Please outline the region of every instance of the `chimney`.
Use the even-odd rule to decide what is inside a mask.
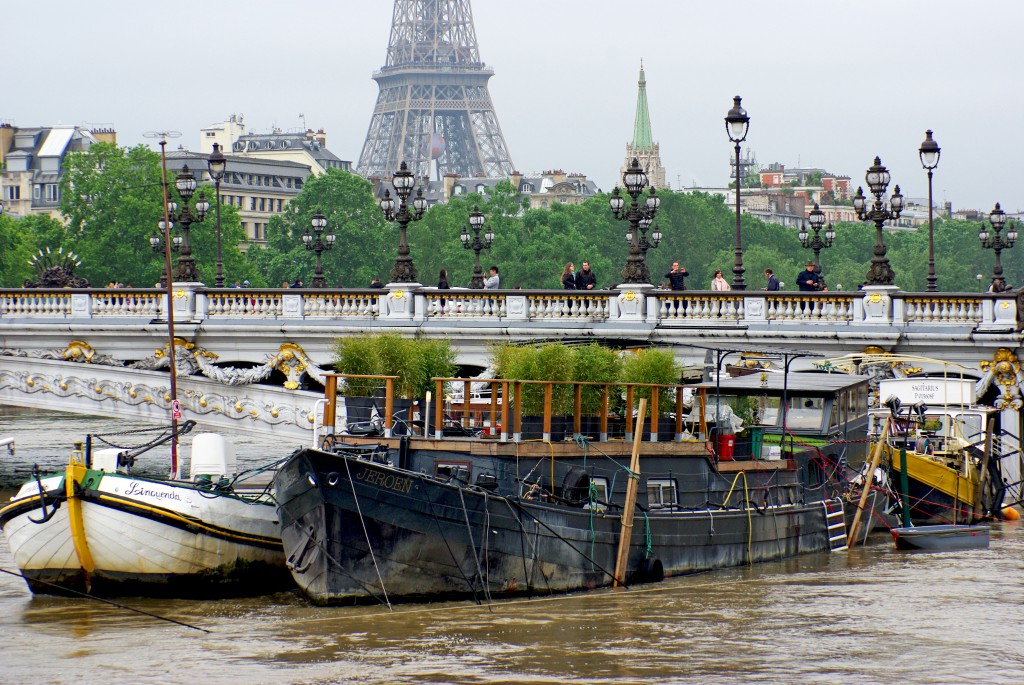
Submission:
[[[517,170],[513,170],[512,174],[510,178],[511,183],[515,191],[518,192],[520,185],[522,177],[521,173]]]
[[[321,128],[315,133],[315,138],[320,144],[323,148],[327,147],[326,139],[326,135],[325,130]]]
[[[4,164],[7,153],[13,143],[15,129],[10,123],[2,123],[0,126],[0,167]]]
[[[459,178],[459,174],[453,173],[445,173],[443,180],[443,201],[447,202],[452,195],[453,188],[457,179]]]
[[[115,129],[111,128],[98,128],[90,130],[90,132],[95,139],[101,143],[110,143],[116,145],[117,143],[117,135]]]

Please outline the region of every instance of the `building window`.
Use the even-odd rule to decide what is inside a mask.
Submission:
[[[486,187],[485,185],[481,183],[482,184],[477,184],[476,189],[477,193],[482,195],[486,193]]]
[[[531,183],[523,182],[520,186],[519,190],[523,193],[530,193],[534,192],[534,187]]]
[[[20,192],[20,186],[16,185],[7,186],[5,195],[6,199],[11,200],[20,200],[21,195]]]
[[[264,198],[260,198],[259,201],[259,210],[262,212],[266,211],[266,199]]]
[[[282,212],[283,204],[283,200],[279,198],[278,198],[276,202],[276,210],[278,213]]]
[[[251,197],[250,200],[250,210],[252,211],[256,211],[257,204],[256,199],[255,197]]]
[[[38,200],[41,198],[41,186],[37,184],[33,186],[33,199]]]
[[[677,502],[677,495],[676,484],[673,479],[648,479],[647,484],[648,506],[651,508],[662,508],[674,506]]]
[[[48,201],[54,202],[59,199],[58,188],[57,184],[45,184],[45,199]]]

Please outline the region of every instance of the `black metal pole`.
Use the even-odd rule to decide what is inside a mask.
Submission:
[[[216,204],[216,235],[217,239],[216,250],[216,272],[215,281],[216,287],[220,288],[224,287],[224,280],[222,256],[221,216],[220,209],[221,202],[220,189],[220,179],[216,177],[215,182]]]
[[[932,169],[928,168],[928,173],[928,244],[929,248],[928,265],[927,285],[926,289],[929,293],[937,291],[937,276],[935,270],[934,248],[933,235],[933,201],[932,186],[933,174]]]
[[[736,142],[735,146],[736,164],[736,198],[735,257],[733,271],[734,276],[731,288],[737,290],[746,290],[746,285],[744,275],[745,269],[743,265],[743,255],[741,239],[741,206],[740,199],[741,177],[740,150],[740,143]]]

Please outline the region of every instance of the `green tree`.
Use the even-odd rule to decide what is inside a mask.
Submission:
[[[31,216],[17,219],[5,214],[0,216],[0,267],[0,287],[21,287],[26,279],[30,278],[35,274],[28,261],[35,252],[36,238],[38,231],[37,224],[46,221],[60,225],[47,217]]]
[[[250,249],[247,254],[250,277],[254,285],[275,286],[301,278],[308,287],[314,274],[315,256],[303,243],[302,236],[310,226],[310,220],[319,210],[328,220],[327,228],[337,236],[333,249],[322,254],[322,264],[327,284],[331,287],[366,287],[375,276],[387,282],[398,241],[397,227],[385,222],[372,194],[371,183],[343,170],[329,169],[326,173],[309,179],[295,198],[290,201],[283,213],[272,217],[268,225],[266,249]]]
[[[163,216],[162,170],[159,154],[142,145],[131,148],[120,148],[108,142],[92,145],[87,151],[69,154],[64,162],[64,173],[60,180],[61,210],[68,222],[61,230],[48,229],[38,238],[48,244],[53,241],[78,253],[82,262],[80,274],[96,286],[116,281],[140,287],[150,287],[160,279],[164,269],[164,257],[151,249],[149,240]],[[193,254],[203,279],[209,286],[214,284],[216,242],[215,207],[203,223],[193,225],[190,236]],[[239,247],[245,240],[235,207],[221,206],[222,252],[226,273],[237,272],[244,260]],[[182,203],[176,192],[173,175],[168,178],[171,200]],[[208,201],[216,201],[211,185],[204,188]]]

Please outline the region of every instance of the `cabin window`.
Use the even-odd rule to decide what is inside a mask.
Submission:
[[[802,397],[794,397],[789,399],[789,407],[786,424],[789,429],[820,429],[822,423],[824,411],[824,398]]]
[[[841,401],[838,399],[834,399],[831,403],[831,408],[829,424],[829,428],[836,428],[842,425]]]
[[[954,414],[954,426],[953,433],[954,437],[959,437],[971,443],[980,441],[984,438],[983,421],[983,416],[976,414]]]
[[[760,420],[759,423],[763,425],[777,425],[778,421],[779,409],[781,402],[781,398],[777,397],[763,396],[758,398],[758,404]]]
[[[859,386],[857,390],[855,413],[858,416],[866,415],[868,411],[868,390],[867,386]]]
[[[647,486],[648,504],[649,508],[662,508],[674,506],[677,502],[677,490],[675,481],[672,479],[647,479]]]
[[[592,495],[596,500],[597,502],[606,503],[609,501],[609,482],[607,478],[601,477],[591,477],[591,488]]]
[[[435,463],[435,475],[440,478],[446,479],[450,479],[454,478],[464,482],[470,482],[471,469],[469,462],[439,461]]]

